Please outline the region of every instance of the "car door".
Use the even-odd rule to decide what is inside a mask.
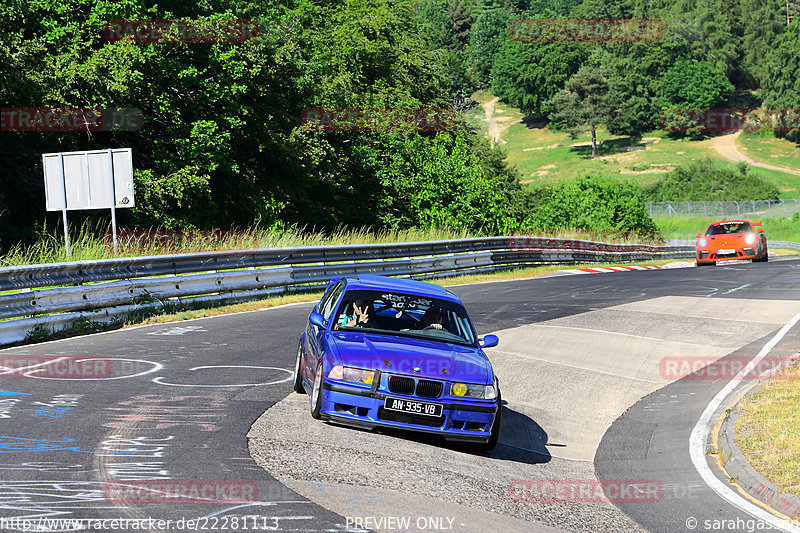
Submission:
[[[319,362],[323,357],[325,348],[327,343],[323,336],[328,334],[330,326],[344,288],[344,281],[339,281],[331,287],[329,291],[324,295],[315,309],[325,318],[328,328],[322,328],[309,322],[306,336],[308,340],[308,351],[306,355],[307,375],[313,376]]]

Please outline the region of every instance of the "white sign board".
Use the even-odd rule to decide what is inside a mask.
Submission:
[[[43,161],[47,211],[76,210],[92,209],[127,208],[134,206],[133,172],[131,148],[43,154]]]

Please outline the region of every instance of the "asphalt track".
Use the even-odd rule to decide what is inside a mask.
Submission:
[[[178,323],[135,328],[0,351],[0,395],[0,518],[0,531],[17,531],[28,525],[11,518],[35,520],[38,531],[57,530],[39,518],[79,519],[89,531],[229,531],[268,530],[339,531],[353,525],[352,514],[383,511],[394,498],[408,498],[397,514],[410,513],[429,479],[453,482],[423,496],[443,515],[455,517],[457,526],[443,522],[434,530],[473,530],[472,524],[493,523],[519,529],[690,531],[686,519],[708,520],[739,519],[742,527],[719,527],[716,531],[746,531],[749,517],[709,490],[689,460],[688,437],[706,405],[728,380],[657,379],[658,360],[694,346],[709,358],[753,356],[800,306],[800,261],[786,260],[759,264],[551,277],[454,287],[468,307],[479,333],[500,332],[502,352],[489,354],[501,375],[506,412],[500,446],[487,455],[403,435],[358,432],[311,421],[300,395],[290,394],[289,376],[299,335],[311,306],[307,304]],[[664,498],[647,503],[536,503],[513,501],[506,488],[513,479],[594,479],[660,480]],[[376,480],[394,476],[397,484],[369,495],[373,507],[353,507],[352,483],[334,483],[348,465],[331,463],[330,449],[303,436],[341,439],[343,449],[363,441],[381,446],[392,441],[405,453],[421,448],[426,455],[398,455],[392,472],[379,468],[387,451],[362,450]],[[251,459],[246,436],[253,422],[272,413],[297,424],[297,440],[259,449],[257,439],[250,439],[261,463],[282,480],[295,479],[291,489]],[[193,504],[163,501],[165,491],[216,487]],[[52,360],[93,362],[78,376],[58,377]],[[776,348],[777,354],[794,355],[798,336],[793,329]],[[609,394],[598,376],[624,380]],[[94,520],[154,518],[152,522],[122,524]],[[235,503],[229,498],[251,495],[256,486],[255,503]],[[428,456],[451,461],[429,472]],[[642,360],[633,358],[645,341],[649,347]],[[119,484],[149,488],[121,493]],[[519,386],[531,372],[530,387]]]

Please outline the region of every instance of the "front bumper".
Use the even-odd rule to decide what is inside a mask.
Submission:
[[[756,258],[757,250],[755,245],[748,245],[748,246],[737,248],[726,248],[733,251],[730,253],[720,254],[718,249],[698,249],[696,259],[701,262],[708,261],[741,260],[751,259]]]
[[[323,419],[333,423],[366,429],[373,429],[377,427],[390,427],[440,435],[448,440],[486,443],[489,439],[498,407],[496,401],[484,400],[452,402],[452,400],[439,398],[435,399],[377,391],[344,385],[340,383],[323,380],[321,413]],[[433,403],[443,404],[442,417],[435,417],[394,412],[384,409],[384,400],[388,396]]]

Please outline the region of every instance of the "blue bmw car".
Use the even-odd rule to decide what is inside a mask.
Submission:
[[[310,314],[306,328],[301,337],[295,365],[294,391],[309,394],[312,417],[335,423],[369,429],[388,427],[438,434],[449,440],[474,442],[479,449],[490,450],[497,444],[501,421],[501,400],[497,377],[482,349],[497,345],[499,339],[492,334],[479,339],[463,305],[456,295],[440,286],[412,280],[369,275],[332,279],[322,298]]]

